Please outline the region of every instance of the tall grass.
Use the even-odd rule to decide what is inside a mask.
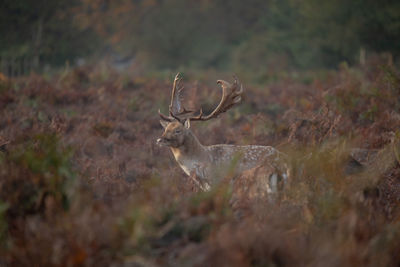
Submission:
[[[84,266],[134,265],[145,266],[297,266],[395,266],[399,265],[400,233],[400,153],[399,142],[400,132],[399,71],[394,67],[371,63],[363,68],[342,67],[338,70],[306,83],[297,77],[246,88],[245,105],[229,114],[206,124],[194,124],[193,129],[204,144],[225,143],[274,145],[287,154],[291,165],[291,180],[273,200],[260,189],[259,175],[240,177],[232,185],[227,177],[209,192],[200,192],[183,174],[168,151],[155,146],[155,139],[161,132],[156,112],[158,104],[167,106],[170,83],[137,76],[128,78],[109,70],[105,76],[103,68],[87,67],[66,70],[63,74],[45,78],[36,75],[16,80],[2,80],[0,95],[0,160],[0,231],[1,263],[17,266],[49,266],[53,265]],[[187,98],[192,104],[217,102],[219,97],[214,87],[202,86],[202,91],[189,81],[186,85],[188,91]],[[266,173],[268,167],[259,170]]]

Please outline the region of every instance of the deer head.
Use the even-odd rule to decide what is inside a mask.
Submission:
[[[185,140],[190,133],[189,131],[190,125],[189,120],[186,120],[184,124],[180,123],[182,122],[176,121],[168,122],[161,120],[160,122],[164,129],[164,132],[158,140],[157,138],[157,142],[159,145],[172,147],[175,148],[181,147],[184,144]]]
[[[225,112],[236,104],[240,103],[243,90],[243,86],[239,85],[237,78],[235,76],[233,85],[223,80],[218,80],[217,83],[222,87],[222,97],[220,102],[216,108],[208,115],[204,115],[201,108],[197,113],[196,111],[188,110],[184,107],[182,102],[183,98],[182,95],[183,87],[180,83],[181,79],[178,73],[175,77],[173,84],[171,96],[171,101],[169,107],[169,116],[164,115],[160,111],[158,112],[161,118],[160,122],[164,129],[164,132],[161,137],[157,141],[158,144],[177,148],[183,145],[187,136],[190,135],[190,121],[206,121],[218,117],[218,115]]]

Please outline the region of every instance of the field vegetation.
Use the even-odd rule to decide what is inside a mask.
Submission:
[[[203,144],[227,143],[272,145],[288,154],[292,165],[292,176],[289,184],[273,202],[262,196],[250,199],[244,195],[237,204],[231,202],[235,192],[225,179],[210,192],[200,192],[178,167],[168,149],[157,147],[154,140],[163,132],[158,120],[157,109],[167,110],[171,83],[174,73],[166,72],[145,75],[120,73],[102,64],[63,69],[52,75],[32,75],[13,79],[1,76],[0,88],[0,265],[13,266],[303,266],[399,266],[400,259],[400,72],[387,58],[371,57],[363,66],[351,67],[344,63],[336,70],[293,72],[277,72],[255,79],[252,72],[237,73],[245,86],[245,100],[241,105],[215,120],[203,123],[193,123],[194,130]],[[214,107],[220,96],[219,88],[210,82],[218,78],[231,79],[226,73],[212,71],[197,73],[188,71],[184,76],[187,105],[198,109],[201,104],[206,112]]]
[[[400,266],[400,0],[377,1],[255,0],[242,1],[204,0],[2,0],[0,7],[0,266]],[[201,192],[181,170],[168,149],[155,145],[162,132],[157,111],[167,112],[173,77],[179,70],[182,74],[185,87],[185,106],[209,113],[220,99],[220,88],[214,83],[218,78],[230,81],[235,73],[245,86],[244,101],[216,119],[205,122],[191,122],[193,130],[203,144],[270,145],[287,154],[291,169],[290,182],[275,196],[260,190],[263,181],[255,174],[270,171],[267,165],[247,172],[233,181],[229,174],[209,192]]]

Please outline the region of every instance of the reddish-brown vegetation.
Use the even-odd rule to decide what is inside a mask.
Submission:
[[[261,86],[247,86],[245,103],[218,119],[205,123],[193,123],[194,130],[204,144],[224,143],[273,145],[289,155],[293,168],[292,180],[279,198],[267,202],[267,196],[249,197],[239,206],[247,211],[237,217],[229,183],[225,181],[208,193],[199,193],[175,163],[168,150],[155,146],[155,140],[162,131],[158,121],[157,108],[168,103],[170,81],[118,74],[102,68],[87,67],[64,72],[49,78],[36,75],[13,80],[0,76],[0,265],[23,266],[120,266],[151,266],[155,265],[188,266],[262,266],[269,265],[356,266],[396,266],[400,264],[400,149],[400,75],[395,68],[374,62],[363,68],[349,68],[344,65],[337,71],[321,74],[306,74],[312,78],[281,77],[279,81]],[[197,95],[188,94],[187,103],[216,103],[219,90],[200,84],[186,84],[187,89]],[[246,195],[246,189],[238,193]]]

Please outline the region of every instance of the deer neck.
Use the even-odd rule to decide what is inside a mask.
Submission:
[[[179,147],[175,148],[171,146],[172,153],[173,151],[174,156],[178,162],[182,160],[191,159],[199,159],[203,158],[205,154],[205,150],[204,146],[200,143],[196,136],[191,132],[189,132],[185,137],[183,144]]]

